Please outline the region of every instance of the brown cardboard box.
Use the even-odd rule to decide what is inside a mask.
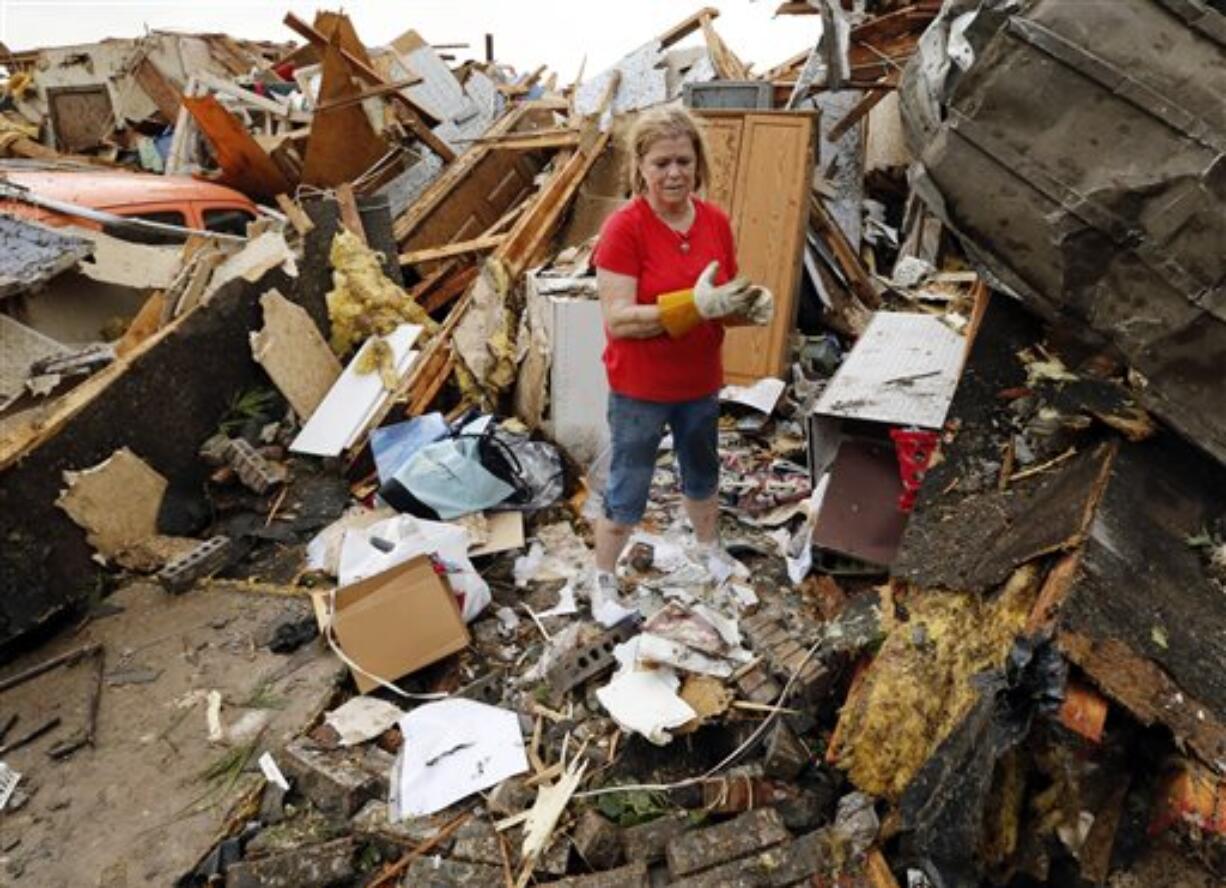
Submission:
[[[447,580],[436,574],[428,557],[422,555],[360,582],[337,590],[333,625],[337,642],[346,655],[365,670],[389,681],[394,681],[418,669],[465,648],[471,640]],[[359,691],[366,693],[378,686],[373,680],[355,670],[353,674]]]

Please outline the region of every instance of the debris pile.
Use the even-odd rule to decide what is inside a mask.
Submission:
[[[271,886],[963,886],[1219,884],[1226,875],[1226,479],[1219,401],[1223,286],[1220,94],[1226,14],[1198,0],[1093,4],[824,0],[778,7],[821,34],[811,50],[757,74],[714,29],[719,11],[703,8],[599,72],[567,83],[493,62],[454,62],[413,31],[373,48],[341,12],[285,20],[296,45],[172,33],[6,55],[0,161],[0,639],[13,654],[0,682],[0,866],[40,883]],[[592,255],[603,220],[628,198],[626,133],[638,112],[669,102],[689,107],[704,131],[712,174],[705,196],[729,212],[741,273],[777,294],[770,326],[728,330],[720,425],[720,558],[698,545],[683,516],[679,464],[667,439],[655,462],[650,503],[609,587],[598,580],[591,539],[609,467],[603,322]],[[68,856],[51,850],[106,812],[107,840]]]

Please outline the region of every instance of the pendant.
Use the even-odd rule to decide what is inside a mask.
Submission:
[[[679,248],[682,253],[688,253],[690,249],[689,241],[680,241]]]

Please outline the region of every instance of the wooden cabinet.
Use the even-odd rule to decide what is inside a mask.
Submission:
[[[814,162],[817,115],[811,112],[697,111],[710,151],[710,176],[705,195],[728,212],[735,236],[741,274],[769,288],[776,296],[776,313],[771,326],[729,328],[723,351],[725,381],[731,384],[747,384],[768,376],[783,376],[789,359],[789,337],[795,325],[807,211],[807,202]]]

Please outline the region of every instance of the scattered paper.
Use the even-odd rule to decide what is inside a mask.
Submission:
[[[578,612],[578,608],[575,597],[575,590],[572,584],[568,582],[559,593],[559,600],[554,607],[536,614],[537,618],[554,617],[572,615]]]
[[[216,690],[209,690],[207,698],[206,718],[208,742],[213,743],[220,743],[224,741],[225,736],[220,717],[222,701],[222,694]]]
[[[259,757],[258,762],[262,772],[269,783],[274,784],[284,791],[288,792],[290,788],[288,782],[270,752],[266,751]]]
[[[772,377],[767,377],[750,386],[724,386],[719,395],[721,401],[741,404],[764,414],[769,414],[773,411],[786,387],[786,383],[782,380]]]
[[[17,787],[21,779],[22,775],[3,762],[0,762],[0,811],[4,810]]]
[[[676,675],[669,668],[645,671],[624,671],[616,675],[608,685],[597,690],[597,698],[617,724],[625,730],[640,734],[654,744],[662,746],[668,744],[672,738],[668,731],[678,727],[697,717],[697,713],[677,693],[680,683]]]
[[[515,712],[460,698],[453,698],[421,706],[405,715],[399,722],[404,739],[396,782],[395,820],[433,814],[472,794],[491,787],[508,778],[528,771],[528,766],[518,716]]]
[[[325,722],[339,734],[339,744],[343,747],[349,747],[372,740],[390,729],[404,714],[403,710],[391,703],[374,697],[363,695],[353,698],[325,715]]]

